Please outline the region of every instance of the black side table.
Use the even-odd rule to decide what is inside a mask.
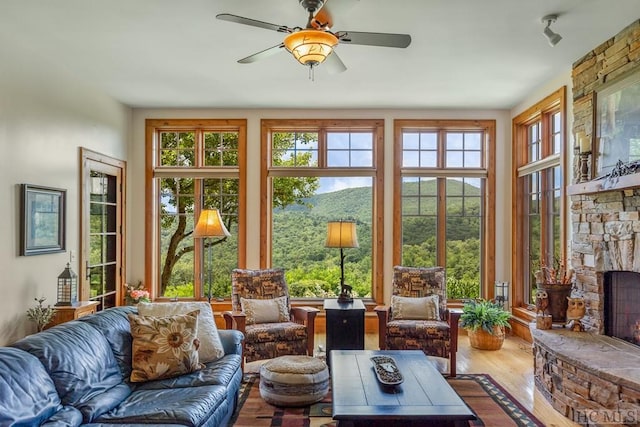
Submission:
[[[338,303],[337,299],[326,299],[324,302],[324,308],[326,315],[326,352],[328,359],[332,350],[364,350],[365,324],[364,320],[366,308],[361,300],[355,300],[349,303]]]

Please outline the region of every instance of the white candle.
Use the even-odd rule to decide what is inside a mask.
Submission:
[[[591,143],[589,139],[585,136],[581,136],[579,141],[580,153],[584,153],[591,152]]]

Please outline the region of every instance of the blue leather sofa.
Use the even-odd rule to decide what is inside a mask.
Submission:
[[[195,426],[226,426],[236,408],[239,388],[242,378],[241,362],[242,334],[233,330],[218,330],[226,353],[223,358],[207,364],[201,370],[178,377],[140,383],[130,383],[131,361],[131,335],[127,313],[136,312],[134,307],[117,307],[75,320],[27,337],[8,347],[0,347],[0,426],[49,426],[150,425]]]

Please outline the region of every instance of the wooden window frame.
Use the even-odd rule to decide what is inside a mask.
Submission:
[[[481,256],[484,262],[481,268],[482,287],[480,293],[487,298],[494,298],[495,262],[495,154],[496,120],[439,120],[399,119],[394,121],[394,169],[393,226],[393,264],[397,265],[402,263],[402,178],[406,176],[426,176],[438,178],[438,218],[446,218],[445,186],[447,177],[482,178],[486,180],[486,185],[482,226]],[[486,137],[483,142],[481,163],[484,167],[476,168],[446,168],[444,158],[446,152],[442,132],[482,131]],[[403,159],[403,133],[410,130],[423,131],[438,131],[438,159],[437,163],[441,167],[404,168],[402,163]],[[446,259],[446,221],[438,221],[438,236],[436,260]]]
[[[566,117],[566,86],[563,86],[512,119],[513,152],[512,156],[512,234],[513,238],[512,249],[512,296],[513,312],[515,316],[526,321],[534,320],[535,313],[528,309],[529,304],[525,302],[525,283],[524,274],[529,269],[525,265],[526,260],[525,245],[516,242],[528,242],[528,225],[528,212],[525,208],[529,205],[525,199],[523,180],[534,172],[548,171],[554,167],[560,167],[562,183],[560,190],[560,223],[561,259],[567,262],[567,224],[566,211],[567,160],[566,145],[567,124]],[[529,160],[527,128],[536,122],[540,122],[541,152],[540,158],[533,161]],[[542,196],[540,203],[541,248],[547,247],[548,242],[546,230],[552,229],[553,224],[548,225],[548,199]],[[552,116],[556,113],[560,114],[562,128],[560,132],[560,153],[554,153],[554,149]],[[544,195],[547,187],[545,172],[541,177],[541,187],[537,190]]]
[[[261,119],[261,193],[260,210],[261,214],[260,259],[261,268],[271,267],[272,222],[271,195],[269,190],[271,178],[275,176],[307,176],[330,177],[355,176],[371,176],[373,181],[372,222],[372,283],[371,288],[372,300],[377,304],[383,303],[383,297],[384,211],[383,207],[384,199],[384,119]],[[278,131],[318,131],[318,167],[271,167],[271,133]],[[326,133],[336,131],[354,132],[361,131],[370,131],[373,135],[373,167],[326,167]],[[308,301],[313,299],[303,299]]]
[[[145,125],[145,234],[145,282],[153,284],[151,294],[153,300],[169,300],[169,298],[158,296],[160,256],[158,219],[159,211],[157,201],[159,188],[157,182],[157,178],[179,176],[186,178],[202,178],[206,179],[235,178],[239,179],[238,210],[238,268],[246,268],[246,175],[247,119],[147,119]],[[158,140],[159,132],[174,131],[196,131],[208,132],[233,131],[238,133],[238,166],[204,166],[198,163],[192,167],[160,166]],[[202,300],[198,295],[204,295],[204,284],[196,278],[202,277],[202,263],[196,262],[194,268],[194,298],[187,299]],[[198,141],[195,150],[204,149],[203,141]],[[196,250],[195,255],[205,256],[205,251]],[[200,203],[196,198],[196,204]]]

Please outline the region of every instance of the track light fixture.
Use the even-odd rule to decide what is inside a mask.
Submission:
[[[544,16],[541,20],[543,24],[546,24],[545,29],[544,27],[543,33],[548,40],[550,46],[553,47],[563,38],[561,36],[550,29],[550,25],[556,22],[558,15],[554,15],[550,15]]]

